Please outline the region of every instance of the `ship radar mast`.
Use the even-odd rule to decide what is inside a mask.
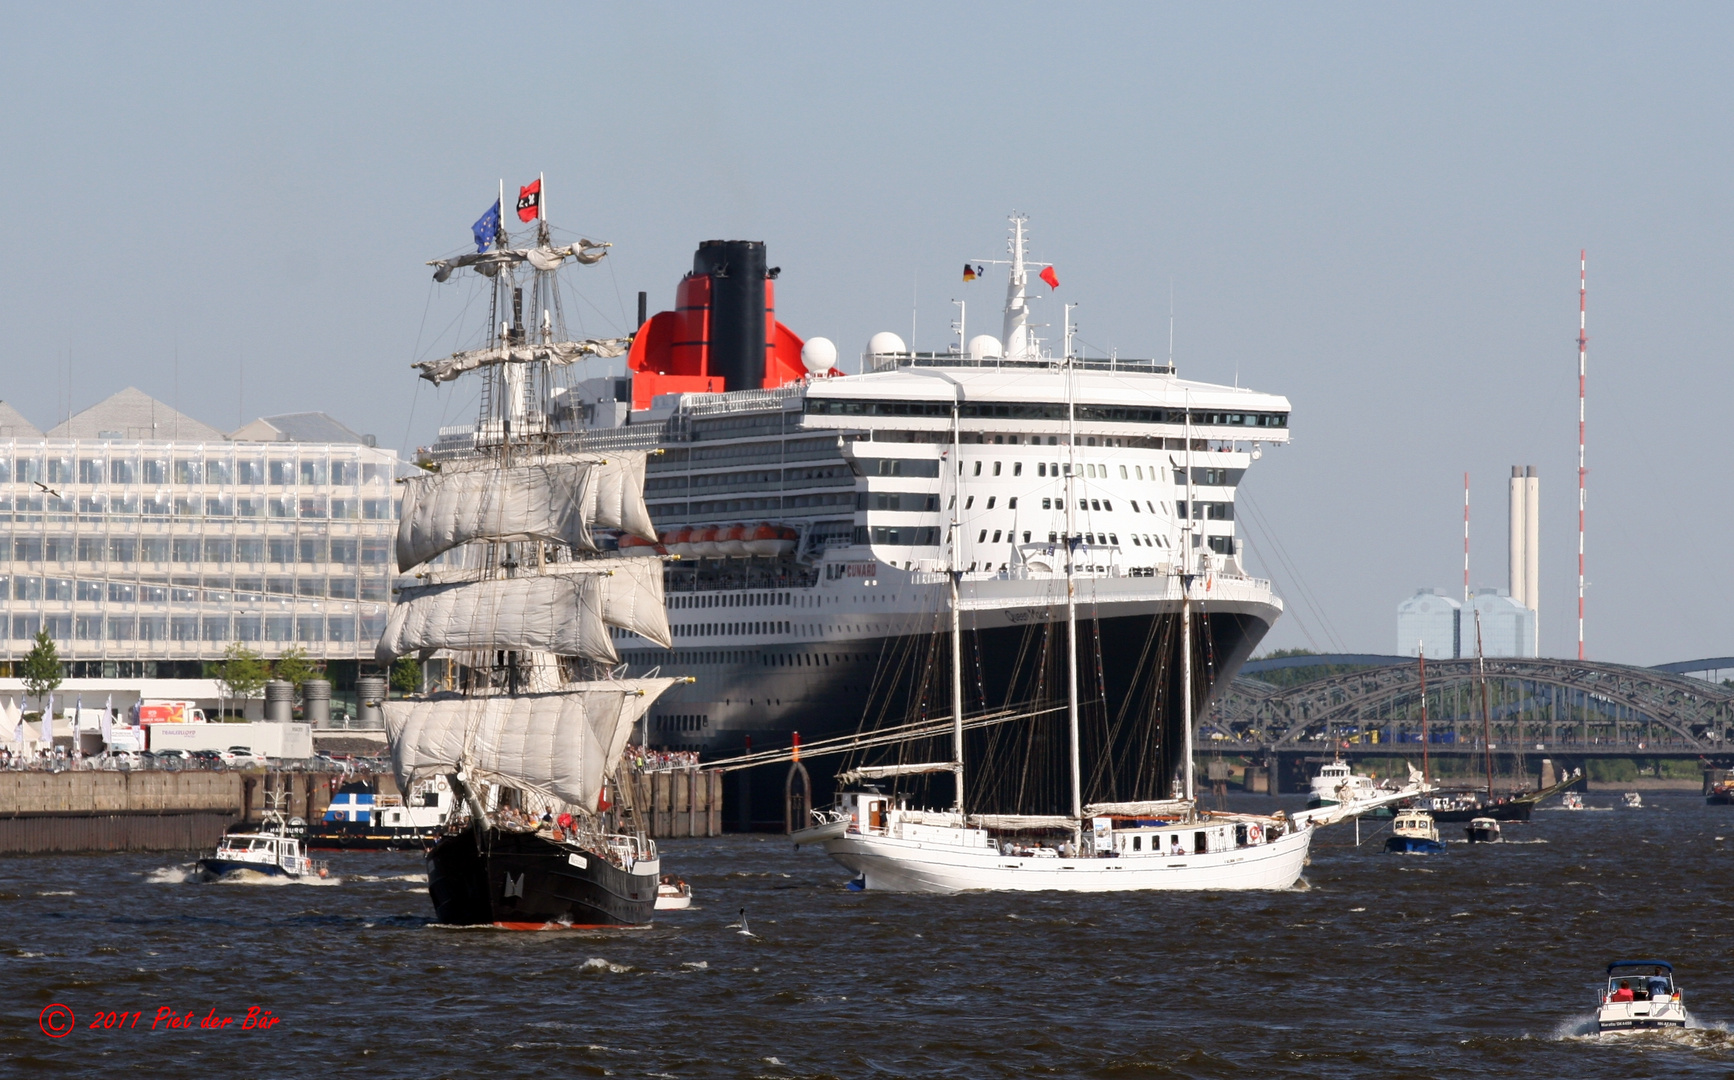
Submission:
[[[1038,341],[1030,332],[1027,286],[1029,269],[1033,267],[1039,270],[1051,264],[1028,261],[1026,253],[1026,216],[1014,212],[1009,218],[1012,227],[1008,245],[1011,260],[971,260],[979,263],[1008,265],[1010,269],[1002,332],[1002,359],[1008,361],[1029,361],[1039,359]]]

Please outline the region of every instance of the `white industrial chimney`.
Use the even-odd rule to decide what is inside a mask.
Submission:
[[[1539,599],[1539,481],[1534,466],[1513,466],[1510,487],[1509,563],[1510,597],[1533,613],[1538,613]],[[1528,655],[1539,655],[1539,615],[1531,620],[1532,632]]]

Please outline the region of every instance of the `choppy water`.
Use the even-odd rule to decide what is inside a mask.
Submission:
[[[0,861],[0,1070],[16,1075],[405,1076],[805,1077],[810,1076],[1547,1077],[1734,1076],[1733,912],[1734,808],[1705,806],[1695,795],[1651,795],[1644,811],[1538,813],[1533,824],[1507,826],[1514,843],[1411,858],[1378,853],[1379,836],[1355,851],[1345,826],[1322,833],[1302,890],[1281,894],[924,897],[852,893],[828,859],[767,836],[667,843],[666,861],[694,884],[699,906],[638,932],[529,934],[432,927],[417,855],[334,855],[335,885],[264,887],[192,884],[175,861],[159,856],[24,857]],[[1671,958],[1702,1031],[1609,1041],[1580,1035],[1601,965],[1615,957]],[[160,1007],[238,1018],[226,1029],[147,1030]],[[58,1001],[76,1013],[76,1027],[58,1041],[40,1032],[40,1010]],[[90,1030],[98,1010],[143,1012],[137,1030]],[[236,1030],[252,1005],[283,1018],[269,1030]],[[732,926],[744,906],[752,937]]]

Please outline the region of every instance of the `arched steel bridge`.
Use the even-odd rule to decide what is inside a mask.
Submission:
[[[1591,754],[1641,751],[1677,754],[1727,755],[1734,729],[1734,690],[1678,673],[1734,668],[1734,658],[1719,658],[1651,668],[1549,659],[1492,658],[1485,660],[1495,742],[1533,744]],[[1298,750],[1321,742],[1353,738],[1359,743],[1376,731],[1393,752],[1419,751],[1420,670],[1415,658],[1370,654],[1299,655],[1249,662],[1211,709],[1210,720],[1224,734],[1274,750]],[[1472,742],[1481,738],[1481,702],[1476,659],[1455,659],[1426,663],[1427,696],[1432,732],[1461,732]],[[1325,669],[1325,676],[1286,687],[1259,679],[1259,675],[1290,669]],[[1434,735],[1432,750],[1450,750]]]

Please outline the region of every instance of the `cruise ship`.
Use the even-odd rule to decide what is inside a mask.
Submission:
[[[1283,609],[1269,582],[1247,573],[1235,517],[1235,491],[1266,445],[1289,440],[1289,401],[1280,395],[1181,379],[1170,361],[1079,355],[1068,328],[1057,352],[1037,338],[1029,321],[1031,277],[1047,265],[1030,260],[1024,218],[1011,219],[1002,334],[960,339],[949,352],[916,352],[891,332],[873,334],[856,375],[840,372],[830,340],[801,338],[776,318],[774,269],[757,241],[704,241],[676,291],[674,309],[649,316],[644,293],[623,374],[577,379],[553,396],[548,416],[516,419],[545,429],[574,451],[651,450],[644,490],[665,560],[672,652],[617,628],[615,645],[633,678],[665,670],[696,678],[665,693],[645,717],[644,741],[654,750],[698,751],[708,761],[950,715],[949,573],[957,572],[966,712],[1034,719],[972,731],[972,807],[1066,802],[1065,621],[1068,551],[1079,604],[1082,738],[1100,767],[1084,778],[1090,802],[1169,796],[1181,769],[1179,615],[1181,570],[1195,575],[1193,677],[1202,702],[1241,665]],[[788,765],[756,768],[750,811],[730,810],[737,823],[782,821]],[[487,433],[468,427],[445,430],[423,458],[466,455]],[[1071,537],[1063,492],[1068,440],[1076,440]],[[831,767],[813,768],[814,800],[829,794]],[[623,537],[620,555],[651,554],[641,540]]]

